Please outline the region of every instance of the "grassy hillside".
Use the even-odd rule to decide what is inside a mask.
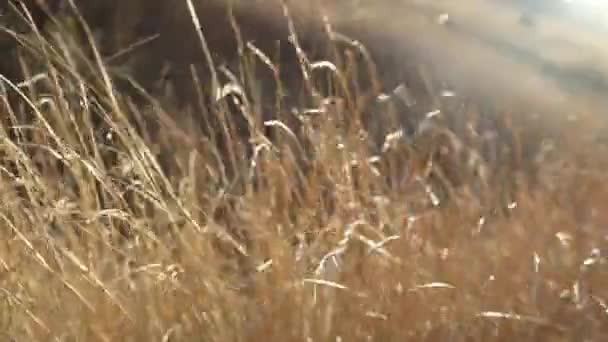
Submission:
[[[445,31],[396,1],[349,3],[328,10],[333,24],[325,27],[320,13],[299,7],[237,7],[232,21],[221,5],[196,2],[192,12],[186,0],[172,13],[169,6],[120,13],[135,20],[144,13],[165,13],[143,38],[162,28],[153,45],[130,45],[129,29],[116,30],[119,21],[111,11],[99,20],[97,41],[84,30],[67,8],[40,32],[13,31],[13,22],[4,22],[2,39],[10,42],[11,55],[2,55],[0,93],[0,340],[5,341],[353,341],[604,341],[608,336],[607,237],[608,163],[601,98],[591,90],[580,93],[562,89],[534,65],[514,62],[511,55],[463,31]],[[272,51],[275,41],[296,32],[297,39]],[[486,31],[493,42],[504,36],[499,25]],[[390,21],[387,13],[400,14],[411,21]],[[191,29],[201,23],[203,38]],[[209,69],[208,55],[217,63]]]

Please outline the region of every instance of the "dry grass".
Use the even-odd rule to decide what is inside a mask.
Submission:
[[[278,115],[272,141],[262,135],[262,103],[253,102],[236,111],[221,106],[207,109],[223,127],[231,125],[231,115],[247,115],[252,148],[248,148],[239,132],[226,138],[203,140],[197,125],[170,120],[190,116],[176,113],[170,103],[133,104],[127,95],[112,88],[103,65],[77,55],[79,45],[63,34],[49,41],[35,36],[22,41],[44,58],[36,68],[46,74],[37,87],[19,87],[5,79],[0,134],[0,332],[0,341],[183,341],[328,340],[403,341],[604,341],[608,335],[608,297],[606,256],[608,187],[606,146],[594,139],[594,113],[543,131],[544,123],[495,112],[488,117],[473,100],[441,107],[442,113],[414,122],[417,135],[401,137],[392,131],[390,109],[380,109],[371,120],[365,120],[363,95],[337,92],[342,101],[308,112],[298,133],[281,127]],[[345,68],[343,80],[355,85],[357,75]],[[256,85],[252,82],[241,89],[255,100]],[[301,97],[314,104],[315,96],[304,89]],[[368,143],[375,138],[385,145],[383,150]],[[372,137],[362,139],[361,127]],[[142,122],[157,125],[148,130]]]

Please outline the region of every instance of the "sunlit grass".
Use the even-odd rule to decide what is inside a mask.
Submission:
[[[282,112],[267,121],[253,62],[272,70],[279,67],[252,46],[235,79],[249,81],[227,90],[250,99],[235,107],[228,101],[203,112],[217,119],[211,129],[225,130],[224,135],[205,136],[206,128],[196,120],[204,113],[172,106],[170,98],[131,101],[132,92],[113,87],[116,77],[100,59],[88,58],[77,39],[64,32],[46,41],[33,34],[21,42],[40,59],[24,59],[38,85],[30,88],[3,79],[0,142],[0,292],[0,338],[9,341],[146,341],[367,340],[376,341],[484,341],[488,340],[601,341],[608,335],[608,315],[605,250],[608,215],[603,211],[608,195],[603,144],[590,138],[596,123],[584,116],[566,126],[543,130],[543,123],[495,111],[489,119],[475,102],[429,107],[426,115],[408,122],[413,132],[400,132],[392,106],[370,108],[359,91],[357,74],[338,59],[317,64],[334,70],[332,81],[348,85],[322,98],[303,85],[297,125]],[[357,70],[374,70],[364,57]],[[363,82],[382,81],[372,71]],[[244,124],[250,134],[232,129]]]

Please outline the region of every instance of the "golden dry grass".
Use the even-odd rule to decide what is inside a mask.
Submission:
[[[364,104],[356,95],[309,119],[297,137],[308,142],[301,152],[287,126],[269,141],[253,122],[253,151],[248,152],[238,134],[224,140],[224,146],[200,139],[195,125],[171,120],[188,116],[167,105],[131,104],[126,93],[115,92],[104,75],[105,68],[78,56],[78,45],[67,36],[56,37],[51,44],[33,36],[23,42],[45,57],[35,68],[47,74],[40,89],[19,88],[4,79],[0,155],[0,341],[286,341],[603,341],[608,337],[607,204],[608,194],[606,145],[595,137],[604,120],[593,113],[582,113],[577,120],[525,119],[499,112],[486,113],[476,99],[443,106],[439,122],[436,115],[416,123],[419,134],[413,143],[381,127],[375,132],[369,123],[392,128],[388,115],[359,120]],[[360,126],[388,141],[383,153],[361,137]],[[208,109],[211,116],[228,117],[235,112],[221,107]],[[140,119],[160,122],[152,132],[136,125]],[[261,103],[251,103],[248,114],[259,120]],[[483,160],[472,166],[467,163],[477,154]],[[314,95],[303,91],[302,97],[314,100]],[[343,72],[351,83],[355,73]],[[86,76],[88,70],[95,70],[97,77]]]

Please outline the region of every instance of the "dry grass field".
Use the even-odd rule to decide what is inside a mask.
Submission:
[[[11,2],[0,18],[0,200],[0,341],[608,341],[608,146],[605,135],[606,50],[599,32],[549,14],[531,26],[521,25],[519,9],[498,0],[445,1],[385,0],[286,1],[276,0],[226,1],[218,0],[114,1],[47,0],[53,19],[46,19],[36,1]]]

